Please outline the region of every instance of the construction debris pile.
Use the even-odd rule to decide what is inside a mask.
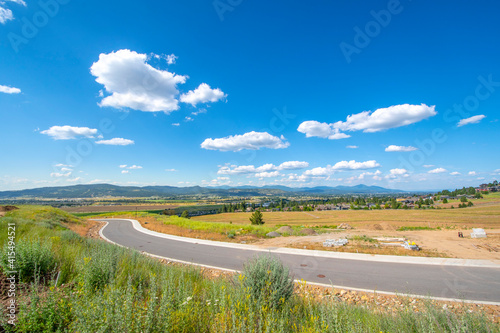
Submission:
[[[348,240],[344,238],[342,239],[328,239],[323,242],[323,246],[328,247],[339,246],[343,246],[347,244],[348,242]]]
[[[486,238],[487,236],[485,230],[480,228],[472,228],[473,232],[471,234],[471,238]]]

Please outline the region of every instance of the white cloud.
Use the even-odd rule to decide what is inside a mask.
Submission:
[[[353,145],[350,145],[346,146],[346,148],[351,149],[358,149],[359,147],[360,146]]]
[[[402,104],[378,109],[374,112],[366,111],[348,116],[345,122],[339,121],[331,124],[314,121],[308,121],[304,122],[299,125],[298,131],[306,134],[306,137],[317,137],[335,139],[347,138],[349,136],[341,131],[361,131],[371,133],[408,125],[415,123],[436,115],[435,106]]]
[[[333,166],[329,165],[325,167],[317,167],[310,170],[306,170],[303,174],[307,176],[324,176],[333,174],[335,171],[348,170],[355,170],[368,169],[375,168],[381,165],[374,160],[362,162],[357,162],[354,160],[349,161],[342,161],[337,163]]]
[[[364,132],[376,132],[408,125],[412,124],[436,115],[435,106],[428,106],[424,104],[416,105],[403,104],[378,109],[374,112],[366,111],[348,116],[345,122],[335,122],[334,127],[344,131],[357,131],[361,130]]]
[[[213,89],[206,83],[201,83],[199,87],[180,96],[180,101],[184,103],[190,104],[195,107],[196,105],[201,103],[216,102],[223,99],[228,96],[222,92],[219,88]]]
[[[279,171],[274,171],[272,172],[263,172],[257,173],[256,172],[255,177],[260,178],[267,178],[276,177],[280,176],[280,175]]]
[[[172,123],[172,126],[180,126],[180,123]]]
[[[380,166],[381,165],[374,160],[371,160],[363,162],[357,162],[354,160],[350,160],[352,161],[342,161],[335,164],[332,168],[335,170],[351,170],[366,169],[375,168]]]
[[[71,176],[72,172],[70,171],[68,172],[63,173],[61,172],[55,172],[50,174],[51,177],[56,178],[67,177]]]
[[[111,180],[95,179],[88,182],[90,184],[100,184],[107,183]]]
[[[272,135],[266,132],[257,132],[253,131],[241,135],[237,135],[214,139],[210,138],[206,139],[201,145],[201,148],[210,150],[231,151],[239,151],[244,149],[257,150],[261,148],[279,149],[286,148],[290,145],[282,135],[281,138]]]
[[[310,170],[306,170],[303,174],[303,175],[308,176],[324,176],[332,174],[335,171],[331,169],[331,166],[327,166],[329,167],[317,167]]]
[[[3,24],[10,20],[13,20],[13,14],[11,10],[10,9],[6,9],[2,7],[0,7],[0,23]]]
[[[169,65],[174,64],[177,62],[175,61],[179,58],[178,57],[174,55],[176,54],[169,54],[171,55],[167,55],[166,58],[167,62]]]
[[[194,121],[194,119],[192,117],[186,116],[184,120],[187,122]]]
[[[402,175],[407,173],[408,171],[406,169],[402,168],[394,168],[396,169],[391,169],[390,172],[391,175]]]
[[[293,170],[307,168],[309,165],[309,163],[304,161],[286,161],[288,162],[284,162],[278,166],[278,170]]]
[[[483,180],[486,178],[484,177],[478,177],[477,180]]]
[[[1,85],[0,86],[0,91],[1,93],[12,94],[16,94],[21,93],[21,90],[18,88]],[[0,6],[0,23],[2,23],[1,19],[2,15],[2,9]]]
[[[51,137],[55,140],[64,140],[75,139],[78,137],[94,138],[97,133],[97,129],[93,129],[86,127],[74,127],[66,125],[67,126],[53,126],[47,130],[42,131],[41,134],[47,135]]]
[[[305,121],[300,124],[297,130],[302,133],[306,134],[306,138],[313,137],[327,138],[333,140],[348,138],[351,136],[344,133],[340,133],[339,129],[333,128],[333,124],[321,123],[317,121]]]
[[[127,170],[122,170],[121,173],[123,174],[127,174],[130,172]]]
[[[191,114],[195,116],[198,116],[196,115],[207,113],[207,110],[204,108],[200,109],[196,111],[193,111]]]
[[[139,169],[143,169],[143,167],[142,166],[134,165],[130,166],[126,165],[120,165],[119,168],[124,169],[132,170]],[[122,171],[122,173],[128,173],[128,170],[127,172],[123,172],[123,171],[127,171],[125,170]]]
[[[121,138],[112,138],[114,139],[96,141],[96,144],[111,145],[118,145],[123,146],[130,145],[134,144],[134,141],[132,140]]]
[[[269,163],[258,167],[253,166],[255,165],[234,166],[236,165],[230,166],[226,165],[220,167],[217,173],[220,174],[232,175],[239,174],[247,174],[272,171],[293,170],[300,169],[308,167],[310,163],[298,161],[288,161],[284,162],[278,166]]]
[[[456,176],[462,174],[459,172],[454,171],[456,172],[451,172],[450,175]]]
[[[409,152],[418,150],[418,148],[411,146],[404,146],[390,145],[384,150],[387,152]]]
[[[77,178],[70,179],[66,179],[67,182],[77,182],[82,180],[82,178],[80,177],[75,177]]]
[[[457,127],[459,127],[470,124],[474,124],[478,123],[487,116],[483,115],[475,115],[477,116],[472,116],[472,117],[460,120],[458,124],[457,123]]]
[[[177,170],[175,169],[165,169],[165,171],[170,172],[177,172]]]
[[[2,0],[4,1],[0,1],[0,24],[5,24],[7,21],[15,19],[14,18],[12,11],[3,7],[4,6],[6,2],[11,2],[16,3],[23,6],[26,6],[26,3],[22,0]]]
[[[470,171],[468,174],[468,175],[475,176],[476,174],[476,172],[474,171]]]
[[[423,165],[424,168],[430,168],[436,166],[434,165]]]
[[[435,174],[447,172],[447,170],[443,168],[438,168],[428,171],[429,174]]]
[[[176,85],[185,83],[187,76],[177,75],[166,70],[160,70],[153,67],[147,63],[148,56],[126,49],[106,54],[103,53],[99,55],[99,60],[91,65],[91,74],[96,77],[96,82],[104,85],[105,89],[110,95],[102,99],[100,106],[118,108],[128,108],[141,111],[150,112],[155,112],[162,111],[166,113],[179,109],[177,97],[179,93]]]

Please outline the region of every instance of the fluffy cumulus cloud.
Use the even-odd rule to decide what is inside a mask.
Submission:
[[[268,173],[272,171],[278,171],[277,175],[279,175],[279,171],[288,170],[293,170],[302,169],[308,167],[309,163],[301,161],[287,161],[277,166],[273,164],[268,163],[258,167],[251,165],[235,166],[237,165],[225,165],[220,167],[217,173],[227,175],[249,174],[256,173]]]
[[[348,116],[345,122],[339,121],[331,124],[314,121],[305,121],[299,125],[298,131],[306,134],[306,137],[318,137],[332,139],[348,138],[350,136],[342,132],[351,131],[361,131],[371,133],[404,126],[412,124],[436,115],[435,106],[402,104],[391,106],[387,108],[381,108],[374,111],[366,111]]]
[[[283,163],[278,166],[278,170],[294,170],[306,168],[310,165],[309,164],[308,162],[300,161],[288,161]]]
[[[334,166],[329,165],[325,167],[317,167],[310,170],[305,171],[303,175],[310,176],[325,176],[330,175],[337,171],[354,170],[358,170],[376,168],[380,166],[380,164],[374,160],[367,161],[363,162],[357,162],[354,160],[349,161],[343,161],[337,162]]]
[[[219,88],[213,89],[206,83],[202,83],[199,87],[180,96],[180,101],[184,103],[190,104],[195,107],[197,104],[204,103],[212,102],[213,103],[223,99],[228,96],[222,92]]]
[[[443,173],[447,172],[447,170],[443,168],[438,168],[428,171],[429,174],[436,174]]]
[[[339,129],[333,127],[333,124],[321,123],[317,121],[305,121],[299,125],[297,130],[302,133],[306,134],[306,137],[314,137],[327,138],[333,140],[349,138],[351,136],[344,133],[340,133]]]
[[[109,145],[114,145],[123,146],[130,145],[134,144],[134,141],[132,140],[121,138],[114,138],[112,139],[106,140],[102,140],[96,141],[96,144]]]
[[[155,112],[162,111],[166,113],[179,109],[177,97],[179,93],[177,86],[186,82],[187,76],[179,75],[170,72],[166,70],[160,70],[153,67],[147,63],[148,55],[138,53],[134,51],[125,49],[107,54],[100,54],[99,60],[91,66],[91,74],[96,77],[96,81],[104,86],[106,91],[110,95],[103,98],[100,105],[116,108],[128,108],[141,111],[150,112]]]
[[[390,145],[384,150],[387,152],[409,152],[413,151],[418,150],[418,148],[411,146],[404,146]]]
[[[18,88],[1,85],[0,86],[0,93],[12,94],[16,94],[21,93],[21,90]],[[1,12],[2,8],[0,6],[0,18],[1,16]],[[0,21],[1,23],[1,18]]]
[[[471,124],[475,124],[480,122],[480,121],[486,117],[485,115],[475,115],[477,116],[472,116],[472,117],[460,120],[458,124],[457,123],[457,127],[461,127],[465,125]]]
[[[474,171],[470,171],[468,174],[472,176],[475,176],[476,174],[476,172]]]
[[[450,175],[455,176],[462,174],[459,172],[454,171],[456,172],[451,172]]]
[[[279,137],[274,136],[266,132],[257,132],[253,131],[241,135],[237,135],[214,139],[208,138],[201,143],[201,148],[210,150],[231,151],[240,151],[246,149],[253,150],[257,150],[261,148],[280,149],[286,148],[290,145],[283,136]]]
[[[98,131],[97,129],[93,129],[86,127],[75,127],[66,125],[64,126],[53,126],[47,130],[41,131],[41,134],[47,135],[51,137],[55,140],[67,140],[85,137],[86,138],[93,138],[97,135]]]
[[[6,3],[10,2],[18,4],[26,7],[26,3],[22,0],[2,0],[4,1],[0,1],[0,24],[4,24],[8,21],[13,20],[14,18],[12,10],[9,9],[4,7]]]
[[[391,175],[402,175],[407,173],[408,171],[406,169],[402,168],[394,168],[396,169],[391,169],[390,172]]]

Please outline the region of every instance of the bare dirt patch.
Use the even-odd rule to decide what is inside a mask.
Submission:
[[[475,259],[500,260],[500,229],[487,229],[488,238],[474,239],[470,238],[470,230],[463,230],[465,238],[458,238],[458,230],[432,230],[410,231],[376,230],[370,229],[356,229],[345,231],[325,233],[315,236],[294,236],[269,239],[262,239],[253,243],[263,247],[282,247],[303,248],[329,251],[397,255]],[[361,240],[350,240],[349,244],[343,247],[328,248],[323,246],[323,242],[327,239],[352,238],[356,236],[364,236],[368,238],[379,237],[387,237],[406,238],[418,245],[423,250],[419,251],[406,250],[399,247],[384,247],[376,242],[365,242]]]

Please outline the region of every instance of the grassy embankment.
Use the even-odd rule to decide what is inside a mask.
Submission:
[[[67,225],[84,223],[58,210],[30,206],[9,213],[0,220],[4,232],[0,234],[0,244],[5,244],[7,238],[6,223],[16,223],[17,260],[23,283],[18,285],[18,321],[16,326],[7,325],[5,314],[0,319],[2,328],[8,332],[382,332],[500,332],[498,325],[489,322],[483,314],[465,312],[458,315],[431,305],[422,313],[414,313],[409,303],[394,315],[385,314],[377,309],[370,309],[336,302],[332,299],[321,301],[305,298],[296,294],[276,308],[263,301],[255,301],[242,275],[233,279],[205,279],[199,270],[166,265],[133,251],[108,244],[102,241],[82,238],[67,228]],[[36,263],[38,274],[32,274]]]

